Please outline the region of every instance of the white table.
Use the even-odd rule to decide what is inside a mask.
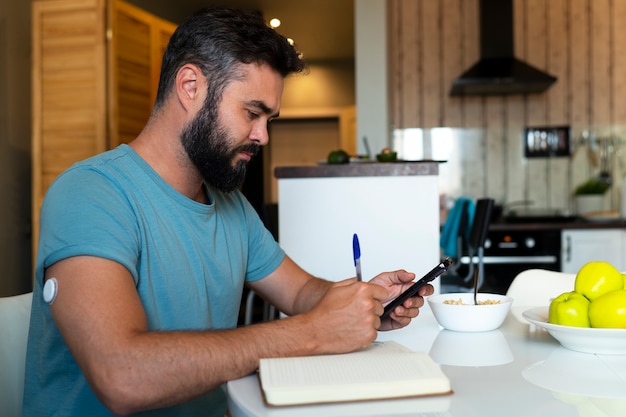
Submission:
[[[229,406],[232,417],[288,417],[390,416],[527,417],[611,417],[626,416],[626,355],[598,355],[578,353],[563,348],[544,330],[531,328],[529,324],[520,322],[511,313],[500,329],[482,333],[461,333],[441,330],[428,309],[424,308],[418,318],[406,328],[393,332],[380,332],[378,340],[395,340],[414,350],[429,352],[450,378],[454,394],[441,397],[364,402],[343,404],[271,408],[263,404],[256,374],[228,382]]]

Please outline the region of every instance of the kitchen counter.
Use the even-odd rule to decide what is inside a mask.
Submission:
[[[516,231],[529,230],[533,231],[546,230],[583,229],[626,229],[626,219],[618,219],[607,221],[593,221],[582,218],[576,218],[571,220],[555,221],[542,221],[538,222],[526,221],[513,221],[515,222],[500,221],[492,222],[489,227],[489,230],[496,231]]]
[[[336,177],[407,176],[438,175],[439,171],[439,162],[435,161],[413,161],[409,162],[403,161],[401,162],[382,163],[376,162],[352,162],[348,164],[340,164],[334,165],[324,164],[308,166],[283,166],[275,168],[275,177],[279,179],[294,178],[313,178]]]

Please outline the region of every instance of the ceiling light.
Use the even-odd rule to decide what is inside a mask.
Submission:
[[[276,18],[272,18],[269,22],[269,24],[272,28],[276,28],[280,26],[281,24],[281,23],[280,19]]]

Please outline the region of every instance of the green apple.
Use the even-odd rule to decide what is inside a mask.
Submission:
[[[626,329],[626,290],[622,289],[618,289],[604,294],[593,300],[590,304],[588,314],[591,327],[604,328],[622,328]]]
[[[581,267],[576,276],[575,281],[575,291],[585,296],[591,301],[605,293],[618,289],[624,289],[624,279],[620,271],[608,262],[600,261],[593,261],[587,263]]]
[[[588,312],[590,303],[586,297],[573,291],[564,293],[553,299],[550,304],[549,311],[549,322],[554,324],[578,327],[590,327]]]

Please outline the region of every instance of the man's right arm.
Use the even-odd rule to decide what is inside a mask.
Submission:
[[[148,331],[146,315],[129,272],[118,263],[97,257],[77,256],[57,262],[46,270],[45,278],[56,277],[60,290],[51,308],[55,322],[96,395],[115,413],[124,414],[181,403],[210,390],[225,382],[255,372],[260,357],[291,356],[330,352],[344,352],[364,347],[375,338],[382,307],[376,299],[386,296],[386,291],[380,286],[350,280],[338,283],[329,283],[299,275],[293,290],[279,294],[289,299],[285,305],[310,309],[306,312],[286,319],[225,331],[189,331],[155,332]],[[257,288],[272,289],[289,273],[294,272],[290,264],[281,265],[280,270]],[[311,296],[311,305],[297,297]]]

